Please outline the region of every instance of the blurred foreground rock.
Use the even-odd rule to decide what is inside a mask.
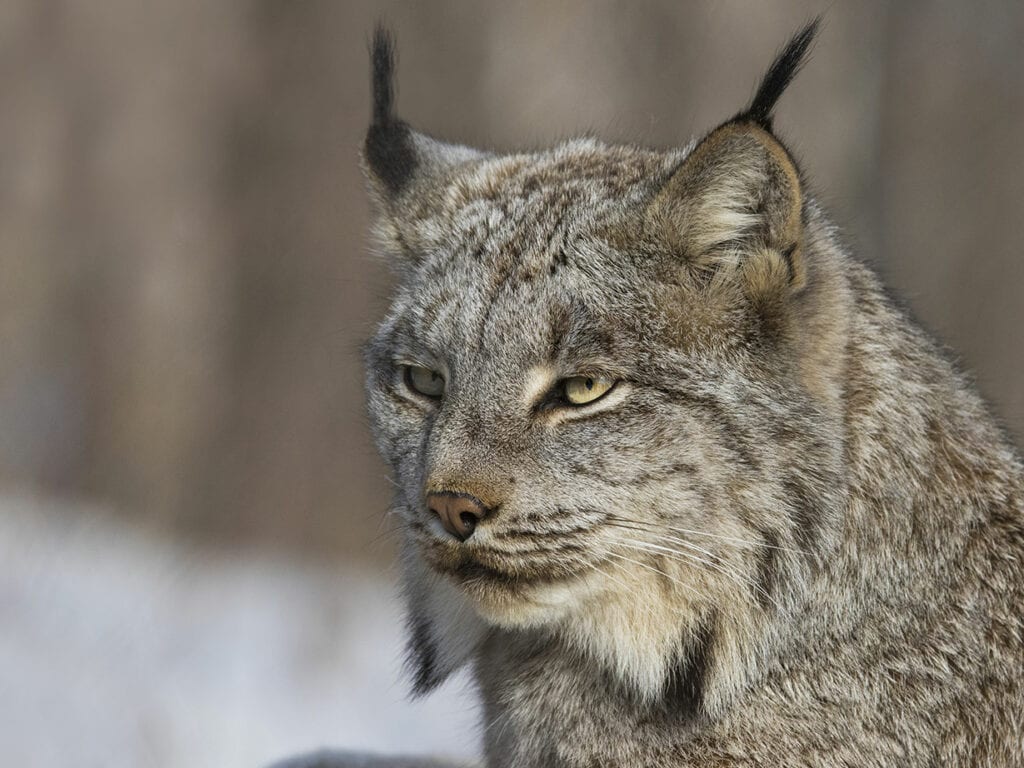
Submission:
[[[469,764],[440,761],[428,758],[402,757],[391,757],[361,753],[333,751],[323,751],[296,757],[276,763],[268,768],[468,768]]]

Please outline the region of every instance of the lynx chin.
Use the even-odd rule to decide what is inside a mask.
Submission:
[[[874,274],[844,250],[790,151],[772,131],[775,104],[805,60],[817,22],[799,32],[770,66],[749,106],[686,147],[662,151],[579,138],[539,152],[500,154],[446,143],[413,130],[395,113],[393,40],[378,29],[372,47],[373,111],[362,160],[379,215],[374,232],[398,275],[393,304],[366,350],[366,388],[376,440],[396,483],[392,510],[402,525],[409,664],[416,693],[428,693],[464,664],[471,667],[483,699],[486,764],[494,768],[729,766],[1024,766],[1024,473],[1020,459],[970,383],[887,295]]]

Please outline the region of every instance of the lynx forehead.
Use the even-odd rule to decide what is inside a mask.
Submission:
[[[414,131],[394,113],[392,41],[379,30],[373,44],[373,116],[362,158],[379,215],[375,231],[399,278],[391,309],[366,350],[368,403],[377,442],[394,475],[393,513],[402,521],[410,664],[416,692],[428,692],[463,664],[472,663],[486,706],[488,764],[496,766],[779,765],[799,754],[807,765],[1009,764],[1023,755],[1024,482],[1019,461],[974,393],[923,334],[891,304],[871,273],[842,250],[787,147],[772,132],[773,107],[803,63],[817,23],[796,35],[766,73],[750,106],[697,141],[666,152],[579,139],[540,152],[499,154],[448,144]]]

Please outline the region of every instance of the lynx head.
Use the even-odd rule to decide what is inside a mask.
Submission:
[[[429,690],[467,659],[490,632],[529,632],[577,647],[644,702],[682,689],[709,715],[745,686],[756,665],[757,649],[776,641],[785,618],[800,605],[804,585],[830,549],[842,469],[838,410],[841,322],[827,236],[790,153],[772,131],[774,104],[800,66],[816,30],[814,22],[796,36],[769,69],[750,107],[686,148],[660,151],[576,139],[542,152],[497,154],[444,143],[414,131],[394,114],[392,42],[382,30],[373,39],[373,117],[362,159],[379,212],[377,234],[399,277],[393,305],[366,351],[369,408],[379,449],[391,467],[396,488],[393,509],[403,523],[411,656],[419,692]]]

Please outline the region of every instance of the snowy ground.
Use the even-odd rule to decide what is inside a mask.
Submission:
[[[456,681],[423,702],[409,703],[400,673],[400,626],[393,586],[381,577],[344,569],[332,570],[265,555],[225,555],[194,551],[143,534],[90,509],[64,507],[27,498],[0,496],[0,749],[3,765],[43,768],[257,768],[286,755],[326,746],[394,753],[441,754],[464,759],[478,754],[477,705],[464,680]]]

